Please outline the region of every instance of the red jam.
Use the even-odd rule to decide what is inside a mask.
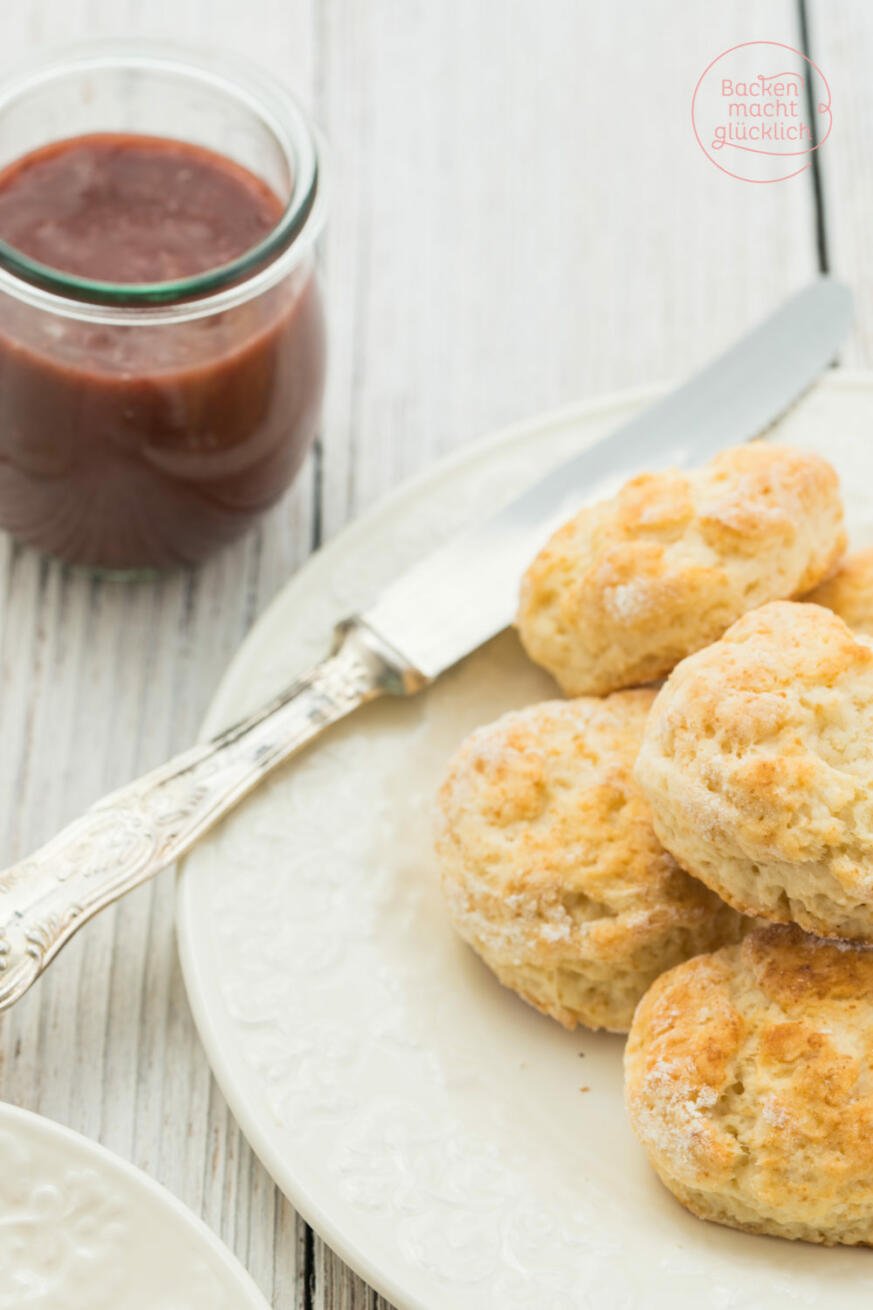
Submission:
[[[0,525],[21,539],[74,563],[121,569],[195,563],[241,534],[288,487],[316,433],[323,390],[325,351],[321,302],[311,263],[305,261],[271,288],[230,309],[174,322],[153,323],[134,309],[125,322],[102,323],[61,315],[0,292]],[[135,135],[100,134],[61,141],[29,154],[0,172],[0,237],[25,255],[64,274],[123,285],[176,281],[220,267],[250,250],[274,228],[284,209],[276,195],[254,175],[225,157],[185,142]]]

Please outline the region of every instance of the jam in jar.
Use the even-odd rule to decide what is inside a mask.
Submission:
[[[325,362],[324,323],[312,249],[322,208],[315,141],[302,113],[280,93],[262,112],[257,98],[209,71],[171,56],[126,55],[113,60],[79,57],[0,99],[0,528],[68,562],[125,572],[195,563],[243,533],[289,486],[314,438],[320,418]],[[29,104],[28,124],[43,122],[46,138],[15,154],[15,120]],[[77,124],[76,106],[86,131],[54,136],[52,123]]]

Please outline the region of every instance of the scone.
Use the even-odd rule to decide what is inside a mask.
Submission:
[[[835,575],[804,598],[809,602],[824,606],[834,611],[855,631],[873,637],[873,547],[853,553],[845,558]]]
[[[846,547],[838,479],[832,467],[817,455],[764,443],[753,443],[723,452],[703,468],[689,472],[671,471],[632,478],[614,498],[586,509],[558,530],[532,563],[523,579],[517,627],[530,658],[551,672],[567,695],[598,694],[663,678],[683,657],[713,642],[744,613],[768,601],[803,595],[830,574]]]
[[[749,1231],[827,1244],[873,1244],[873,953],[867,948],[824,942],[790,926],[763,926],[748,934],[741,943],[688,961],[658,979],[637,1008],[625,1054],[626,1100],[631,1122],[658,1176],[683,1205],[700,1217]]]
[[[651,803],[656,834],[679,863],[739,910],[771,920],[796,923],[822,936],[873,942],[873,640],[854,634],[837,615],[817,605],[776,601],[738,620],[720,641],[680,663],[659,693],[647,724],[636,766],[636,778]]]
[[[444,891],[454,925],[504,983],[537,1008],[570,1028],[578,1024],[626,1032],[639,998],[659,973],[693,954],[738,938],[741,918],[681,870],[655,839],[647,804],[632,778],[632,768],[654,692],[640,690],[618,693],[603,700],[552,701],[509,714],[471,734],[454,757],[441,790],[437,847]]]

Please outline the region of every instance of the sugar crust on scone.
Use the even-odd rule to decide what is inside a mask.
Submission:
[[[530,658],[551,672],[567,695],[602,694],[623,687],[640,685],[663,677],[684,657],[718,639],[739,616],[768,601],[802,596],[835,569],[846,545],[838,478],[831,465],[818,455],[758,441],[726,451],[698,470],[645,474],[630,480],[615,497],[583,510],[555,533],[527,570],[522,583],[517,627]]]
[[[852,632],[838,616],[817,605],[776,601],[743,617],[716,643],[683,661],[660,690],[648,720],[634,775],[651,803],[655,833],[679,863],[741,912],[781,922],[794,922],[822,936],[873,942],[873,640]]]
[[[639,689],[600,699],[549,702],[507,715],[470,735],[451,762],[440,795],[437,847],[443,887],[453,924],[505,984],[563,1024],[626,1031],[640,996],[657,974],[691,954],[737,938],[741,919],[678,867],[655,838],[648,806],[632,777],[632,768],[654,692]]]
[[[748,1231],[826,1244],[873,1244],[873,949],[822,941],[793,926],[765,925],[749,933],[741,943],[688,961],[658,978],[637,1009],[625,1052],[626,1102],[633,1127],[659,1177],[681,1202],[697,1216]]]

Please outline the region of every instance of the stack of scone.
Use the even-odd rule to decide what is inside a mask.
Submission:
[[[722,454],[701,470],[635,477],[613,499],[584,510],[557,532],[531,565],[522,584],[518,631],[530,656],[553,674],[566,696],[507,716],[473,733],[454,757],[441,791],[437,849],[453,924],[505,984],[561,1023],[630,1032],[625,1059],[627,1105],[633,1125],[663,1183],[695,1214],[752,1231],[827,1243],[873,1243],[873,612],[873,551],[840,564],[846,540],[836,474],[818,455],[757,442]],[[660,689],[640,686],[666,677]]]

